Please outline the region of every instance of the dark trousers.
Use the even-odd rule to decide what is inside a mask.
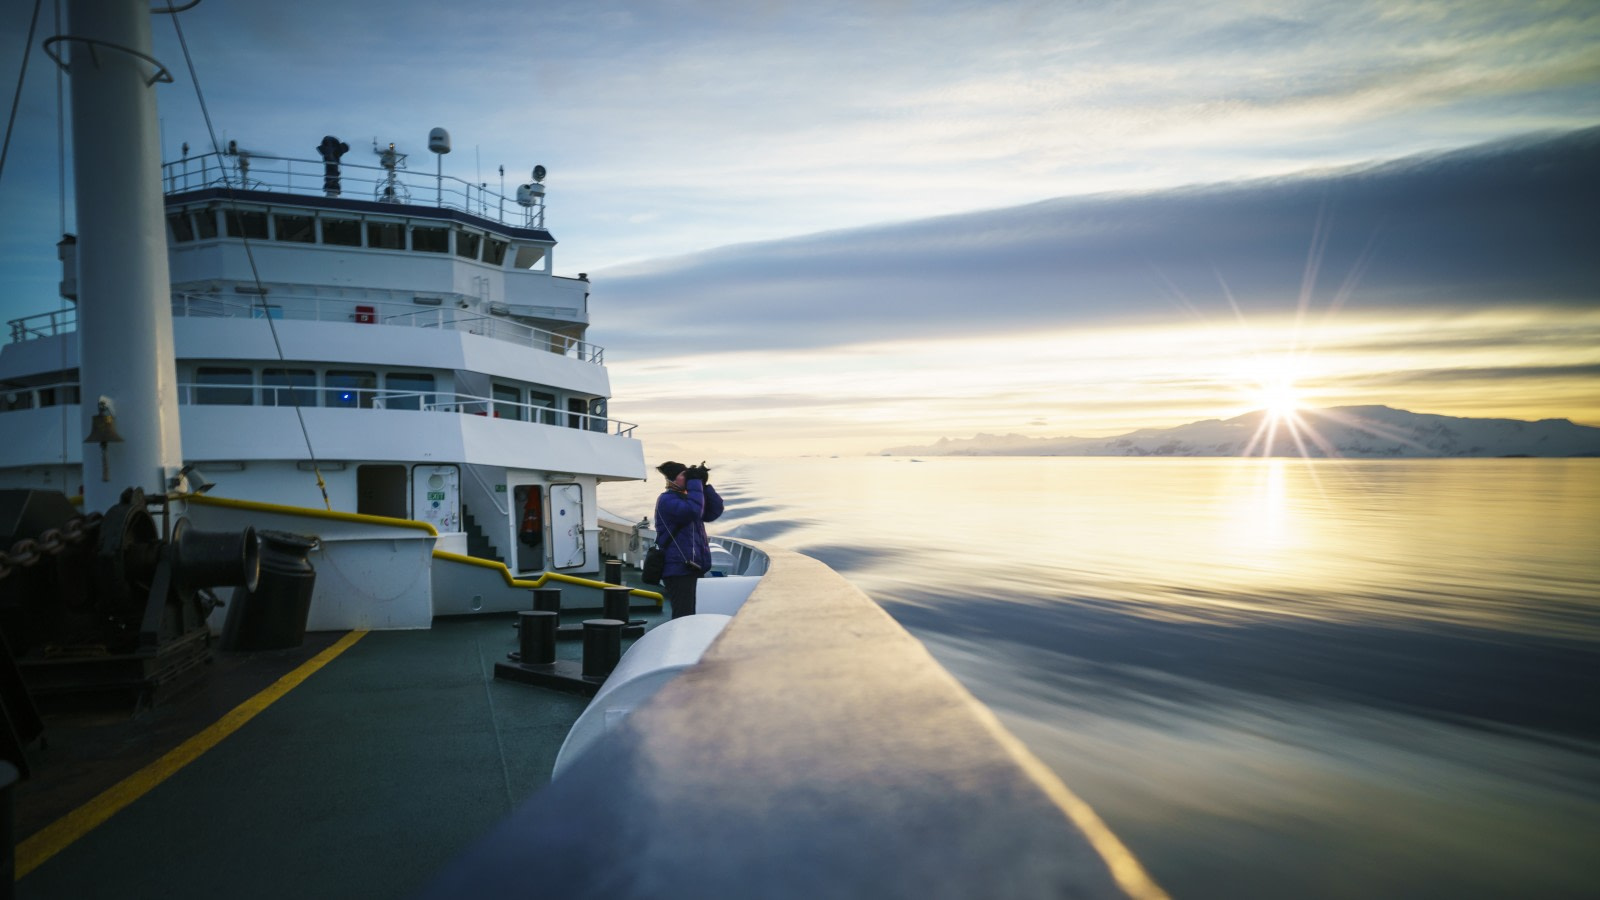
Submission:
[[[694,573],[685,575],[667,576],[663,578],[663,593],[667,601],[671,606],[671,618],[675,619],[684,616],[695,614],[697,581],[699,576]]]

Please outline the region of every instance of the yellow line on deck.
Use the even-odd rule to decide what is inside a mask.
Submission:
[[[234,708],[217,721],[147,766],[108,789],[87,803],[31,836],[16,847],[16,879],[20,879],[209,750],[366,635],[366,630],[351,632],[262,691]]]

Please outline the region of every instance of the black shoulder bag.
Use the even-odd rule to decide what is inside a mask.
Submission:
[[[665,553],[660,543],[656,542],[648,549],[643,563],[641,577],[644,583],[651,585],[660,585],[662,582],[665,563]],[[675,540],[675,532],[672,535]]]
[[[665,555],[664,550],[658,541],[647,551],[643,564],[641,577],[645,584],[660,585],[662,582],[665,563]],[[700,567],[685,555],[685,564],[698,574]],[[676,547],[675,529],[667,534]],[[682,555],[681,547],[679,549]]]

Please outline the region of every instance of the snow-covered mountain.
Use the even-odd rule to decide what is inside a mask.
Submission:
[[[1211,419],[1165,429],[1143,429],[1112,438],[1030,438],[1019,435],[978,435],[968,440],[944,438],[932,445],[889,448],[882,455],[959,456],[1287,456],[1365,458],[1543,456],[1600,456],[1600,428],[1577,425],[1563,418],[1535,421],[1458,417],[1414,413],[1385,406],[1350,406],[1319,410],[1302,410],[1294,422],[1270,422],[1264,412],[1253,412],[1225,420]]]

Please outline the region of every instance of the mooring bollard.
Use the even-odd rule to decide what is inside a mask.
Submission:
[[[533,610],[538,611],[547,611],[559,613],[561,608],[561,588],[533,588]]]
[[[556,612],[545,610],[519,612],[520,627],[519,632],[520,662],[525,665],[548,664],[555,662],[556,650],[556,632],[559,616]]]
[[[625,623],[629,621],[631,594],[631,589],[624,587],[610,587],[603,590],[603,618],[620,620]]]
[[[625,621],[613,619],[594,619],[583,621],[583,650],[582,673],[584,677],[606,677],[613,671],[619,661],[621,653],[621,636]]]
[[[609,584],[618,585],[623,585],[623,564],[620,560],[612,559],[605,560],[605,582]]]

